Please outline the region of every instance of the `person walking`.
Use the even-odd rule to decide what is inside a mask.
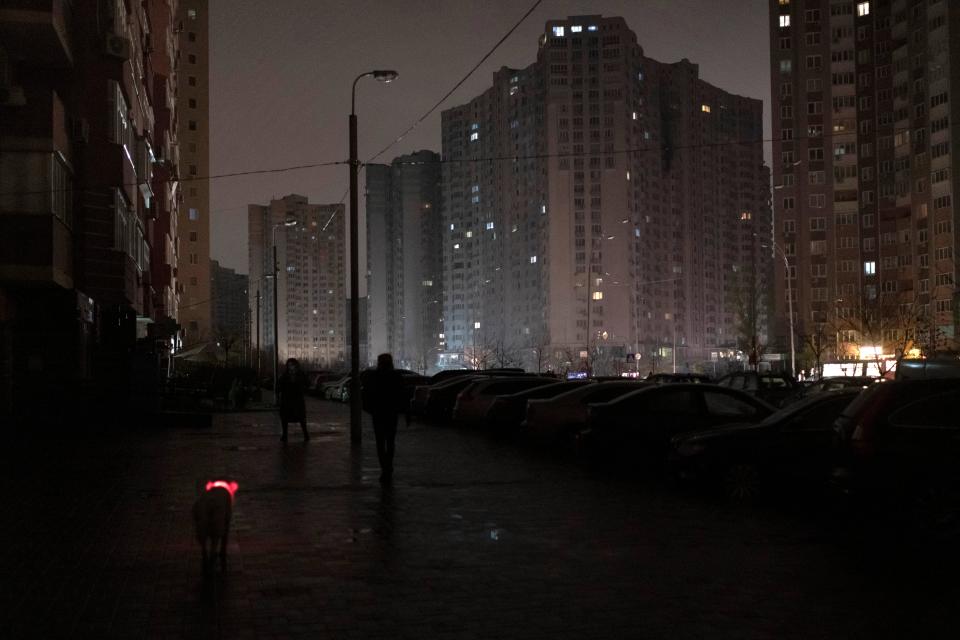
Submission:
[[[380,483],[389,484],[392,480],[398,414],[407,410],[404,406],[405,397],[401,374],[394,369],[392,356],[388,353],[378,355],[376,369],[365,371],[361,379],[363,407],[372,416],[379,462],[381,469]]]
[[[286,361],[285,370],[278,380],[279,410],[282,427],[281,442],[287,442],[288,424],[294,422],[300,422],[305,442],[310,439],[306,424],[305,394],[308,384],[306,376],[300,367],[298,360],[291,358]]]

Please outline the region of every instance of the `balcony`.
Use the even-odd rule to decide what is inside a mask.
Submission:
[[[71,176],[59,155],[41,152],[12,152],[0,153],[0,250],[0,281],[29,285],[53,285],[70,289],[73,285],[73,246],[71,196]]]
[[[72,17],[72,4],[70,0],[4,0],[0,9],[0,39],[15,59],[24,58],[41,67],[54,68],[64,68],[73,66],[73,55],[70,37]]]

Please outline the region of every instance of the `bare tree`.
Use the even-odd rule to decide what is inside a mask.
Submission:
[[[735,291],[733,302],[733,311],[736,317],[736,326],[738,347],[747,353],[755,369],[759,367],[759,363],[767,349],[767,334],[766,321],[769,309],[769,297],[764,292],[763,284],[758,273],[744,274]]]
[[[230,354],[234,347],[242,343],[244,337],[241,332],[231,327],[217,327],[215,330],[216,342],[219,347],[224,351],[224,361],[226,366],[230,366]]]
[[[812,370],[822,376],[823,357],[828,347],[828,335],[825,323],[819,322],[814,325],[812,332],[805,334],[799,336],[806,355],[813,360],[813,365]]]

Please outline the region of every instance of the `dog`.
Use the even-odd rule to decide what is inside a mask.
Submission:
[[[235,494],[238,488],[238,483],[230,481],[216,480],[206,482],[203,488],[198,484],[198,497],[193,507],[193,513],[196,535],[202,551],[202,563],[204,574],[212,573],[216,560],[216,553],[219,552],[221,569],[226,572],[226,553]]]

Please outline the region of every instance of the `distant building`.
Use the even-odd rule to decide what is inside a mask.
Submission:
[[[179,30],[178,90],[175,97],[178,115],[180,150],[179,174],[181,179],[180,187],[183,197],[179,210],[179,280],[182,287],[180,317],[185,346],[211,340],[210,239],[209,155],[209,13],[207,0],[179,0],[178,18]]]
[[[958,223],[956,201],[960,179],[957,160],[960,114],[960,4],[951,1],[907,2],[872,1],[846,2],[769,0],[776,241],[787,258],[776,262],[776,307],[780,333],[787,335],[787,291],[792,293],[796,332],[805,343],[816,343],[823,359],[927,354],[958,348]]]
[[[248,275],[236,273],[234,269],[221,266],[217,260],[211,260],[211,293],[213,340],[225,335],[245,337],[248,329],[249,314],[248,299]]]
[[[708,366],[728,354],[766,340],[767,306],[764,296],[772,257],[760,246],[770,237],[769,174],[762,161],[762,101],[730,94],[699,79],[697,66],[685,60],[668,65],[646,57],[623,19],[589,15],[547,21],[535,63],[523,69],[503,68],[494,74],[492,87],[469,103],[443,111],[442,229],[443,233],[445,363],[479,366],[522,364],[528,368],[589,369],[597,373],[617,373],[620,369]]]
[[[272,201],[267,206],[248,205],[249,252],[249,309],[256,309],[256,290],[260,290],[261,330],[260,342],[262,350],[269,351],[273,344],[273,242],[276,241],[279,271],[278,302],[279,359],[295,357],[312,366],[335,368],[345,363],[346,343],[344,267],[345,255],[345,210],[342,204],[309,204],[307,198],[299,195],[289,195]],[[285,226],[284,221],[296,221],[296,226]]]
[[[367,223],[367,283],[369,318],[369,350],[372,357],[385,352],[392,353],[398,367],[421,371],[434,368],[443,347],[442,309],[443,291],[442,223],[440,217],[440,155],[430,151],[420,151],[394,159],[390,165],[366,165]]]

